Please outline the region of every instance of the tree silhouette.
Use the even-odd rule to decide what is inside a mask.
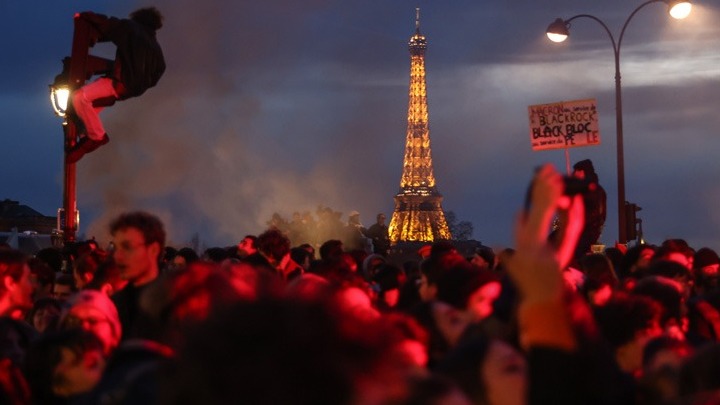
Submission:
[[[452,211],[445,211],[445,215],[447,223],[454,240],[459,241],[464,241],[471,240],[473,233],[474,229],[473,224],[469,221],[458,221],[456,214]]]

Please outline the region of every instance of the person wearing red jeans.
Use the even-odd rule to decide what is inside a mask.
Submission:
[[[120,19],[90,12],[79,13],[76,17],[86,20],[98,33],[98,41],[105,42],[110,41],[116,45],[116,54],[112,69],[109,74],[83,86],[72,94],[72,103],[75,113],[85,127],[85,136],[81,138],[77,145],[69,151],[67,158],[69,163],[75,163],[87,153],[89,153],[110,141],[99,117],[99,113],[104,106],[110,105],[117,101],[139,96],[148,89],[156,85],[165,70],[165,63],[162,50],[156,38],[156,31],[162,27],[163,17],[155,7],[139,9],[131,13],[128,19]]]

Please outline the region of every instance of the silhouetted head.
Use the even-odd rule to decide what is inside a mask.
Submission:
[[[693,268],[708,274],[709,275],[718,275],[718,268],[720,268],[720,258],[714,250],[710,248],[705,247],[700,249],[695,253],[693,261]]]
[[[654,260],[668,260],[677,262],[684,266],[688,269],[692,269],[692,262],[694,254],[695,253],[685,240],[681,239],[666,239],[657,250],[654,256]]]
[[[129,15],[131,19],[152,30],[155,31],[159,30],[163,24],[163,17],[161,13],[154,7],[150,7],[146,8],[142,8],[134,11]]]
[[[340,240],[332,239],[333,240],[328,240],[321,245],[319,250],[320,258],[323,260],[339,257],[343,251],[343,245]]]
[[[273,260],[277,263],[280,263],[284,256],[290,252],[290,241],[279,229],[271,228],[258,236],[257,245],[258,250],[266,257]]]
[[[599,181],[598,177],[595,171],[594,165],[590,159],[586,159],[576,163],[573,168],[575,172],[584,172],[582,178],[587,179],[589,182],[596,183]]]
[[[166,236],[163,223],[157,216],[143,211],[132,212],[124,213],[117,217],[110,225],[110,232],[113,236],[119,231],[130,229],[136,229],[141,233],[144,238],[144,243],[148,245],[154,243],[158,243],[160,249],[158,253],[164,250],[166,240]]]

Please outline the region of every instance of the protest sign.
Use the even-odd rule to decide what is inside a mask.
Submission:
[[[598,122],[597,104],[595,99],[562,101],[556,103],[528,106],[530,125],[530,138],[533,151],[599,145],[600,141]]]

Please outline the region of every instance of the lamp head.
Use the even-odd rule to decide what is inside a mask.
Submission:
[[[569,35],[568,25],[562,18],[557,18],[554,22],[549,25],[546,31],[546,34],[551,41],[556,42],[562,42],[566,40]]]
[[[57,86],[54,84],[50,86],[50,96],[52,105],[54,110],[57,115],[61,117],[65,117],[68,106],[69,95],[70,91],[68,86],[66,85]]]
[[[687,17],[690,13],[692,8],[692,3],[688,0],[665,0],[668,5],[668,11],[671,16],[676,19],[683,19]]]
[[[61,117],[65,117],[68,106],[70,91],[70,87],[68,82],[69,64],[70,58],[64,58],[63,63],[64,68],[62,72],[56,76],[53,82],[50,86],[50,95],[51,103],[56,114]]]

